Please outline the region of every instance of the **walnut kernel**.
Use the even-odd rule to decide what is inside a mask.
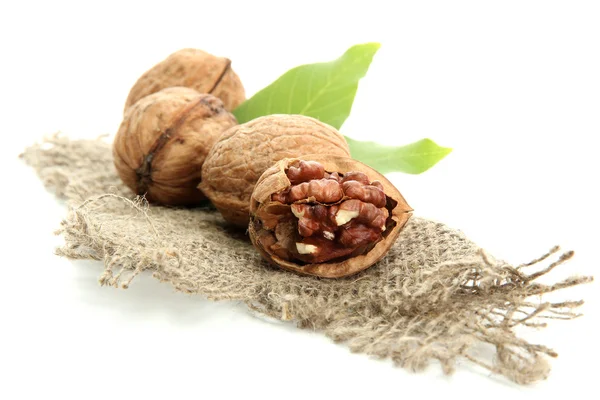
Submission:
[[[381,174],[360,162],[344,157],[326,156],[317,154],[282,160],[264,172],[258,181],[252,194],[249,232],[252,242],[266,260],[274,265],[303,274],[331,278],[348,276],[368,268],[384,257],[395,241],[410,216],[411,209],[397,189]]]

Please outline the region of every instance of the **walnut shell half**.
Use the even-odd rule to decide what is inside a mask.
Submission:
[[[250,199],[255,184],[264,171],[282,158],[297,157],[305,154],[318,153],[349,157],[349,147],[343,136],[334,128],[315,119],[300,115],[270,115],[257,118],[244,124],[236,126],[225,132],[213,146],[205,161],[202,171],[203,178],[199,187],[221,213],[226,221],[244,229],[248,227]]]
[[[273,265],[305,275],[334,278],[352,275],[371,266],[384,257],[395,242],[410,216],[412,210],[398,190],[382,175],[368,166],[350,158],[316,154],[289,159],[283,159],[265,171],[258,181],[252,194],[250,210],[249,234],[252,242],[266,260]]]
[[[201,180],[201,168],[207,154],[212,145],[223,132],[237,123],[235,117],[226,111],[221,100],[211,95],[201,94],[190,88],[174,87],[165,89],[145,97],[133,105],[126,113],[113,143],[113,153],[114,163],[122,181],[138,195],[145,195],[149,201],[168,205],[195,205],[206,198],[196,187]]]
[[[231,63],[229,59],[215,56],[198,49],[186,48],[169,55],[166,59],[157,64],[142,75],[133,86],[126,101],[125,110],[142,98],[165,88],[179,86],[192,88],[201,93],[211,94],[221,99],[226,109],[232,111],[245,100],[245,90],[238,76],[231,68]]]

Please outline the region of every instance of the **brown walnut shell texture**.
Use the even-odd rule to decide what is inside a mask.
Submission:
[[[305,154],[315,153],[330,154],[336,156],[350,156],[348,144],[342,135],[334,128],[313,118],[300,115],[280,115],[276,114],[257,118],[244,124],[236,126],[225,132],[213,146],[205,161],[202,171],[203,179],[199,187],[220,212],[227,222],[244,229],[248,227],[250,200],[254,186],[264,171],[281,159],[301,156]]]
[[[252,197],[250,210],[251,216],[248,230],[252,242],[266,261],[278,267],[305,275],[309,275],[327,278],[337,278],[352,275],[368,268],[384,257],[396,240],[411,215],[412,209],[395,186],[380,173],[368,166],[351,158],[312,154],[297,158],[281,160],[265,171],[256,184]],[[316,264],[307,264],[297,263],[283,259],[263,248],[257,240],[263,223],[259,219],[258,215],[263,207],[270,203],[273,194],[283,192],[291,187],[291,183],[286,173],[287,167],[300,160],[315,161],[323,165],[326,172],[336,172],[343,174],[353,171],[358,171],[366,174],[371,182],[380,181],[387,200],[386,208],[389,212],[387,223],[388,228],[383,234],[383,239],[376,243],[374,247],[364,254],[358,255],[338,261],[332,261]]]
[[[133,86],[126,101],[125,110],[144,97],[168,87],[180,86],[194,89],[201,93],[208,93],[220,98],[228,111],[232,111],[245,100],[245,90],[238,76],[231,68],[231,63],[229,59],[215,56],[198,49],[188,48],[175,52],[143,74]]]
[[[169,205],[195,205],[206,198],[197,188],[201,180],[201,169],[206,156],[214,142],[227,129],[237,124],[235,117],[226,111],[221,100],[209,94],[201,94],[190,88],[175,87],[166,89],[145,97],[136,103],[126,112],[113,144],[113,156],[115,166],[123,182],[137,194],[145,196],[151,202]]]

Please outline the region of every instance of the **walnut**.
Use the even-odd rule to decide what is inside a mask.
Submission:
[[[349,156],[349,148],[343,136],[332,127],[312,118],[299,115],[272,115],[257,118],[244,124],[236,126],[225,132],[213,146],[207,157],[202,170],[203,179],[199,187],[222,214],[226,221],[245,229],[248,227],[250,198],[255,184],[265,170],[281,159],[313,153],[330,154],[334,156]]]
[[[113,144],[113,155],[116,168],[123,182],[138,195],[145,195],[149,201],[169,205],[194,205],[206,198],[196,187],[201,180],[201,169],[207,153],[220,134],[237,123],[235,117],[224,109],[222,101],[210,94],[201,94],[190,88],[174,87],[165,89],[145,97],[133,105],[125,114]]]
[[[250,210],[251,216],[248,230],[253,244],[267,261],[279,267],[307,275],[332,278],[352,275],[371,266],[384,257],[395,241],[409,218],[412,210],[397,189],[382,174],[359,162],[349,158],[315,154],[281,160],[265,171],[258,181],[252,194]]]
[[[165,88],[179,86],[192,88],[201,93],[208,93],[220,98],[228,111],[232,111],[245,100],[245,92],[239,77],[231,68],[231,61],[226,58],[217,57],[198,49],[187,48],[175,52],[143,74],[133,86],[126,101],[125,110],[142,98]]]

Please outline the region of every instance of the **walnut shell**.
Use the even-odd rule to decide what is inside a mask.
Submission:
[[[244,229],[248,227],[250,198],[256,182],[265,170],[281,159],[317,152],[340,156],[350,156],[349,147],[343,136],[334,128],[315,119],[300,115],[270,115],[257,118],[244,124],[236,126],[225,132],[213,146],[205,161],[202,172],[203,179],[199,187],[221,213],[226,221]]]
[[[238,76],[231,68],[231,62],[228,58],[217,57],[198,49],[186,48],[169,55],[166,59],[157,64],[142,75],[133,86],[126,101],[125,110],[142,98],[165,88],[179,86],[192,88],[201,93],[208,93],[220,98],[228,111],[232,111],[245,100],[245,91]]]
[[[123,182],[138,195],[145,195],[149,201],[168,205],[195,205],[206,198],[197,188],[200,181],[202,164],[212,145],[223,132],[237,123],[235,117],[226,111],[221,100],[209,94],[201,94],[190,88],[174,87],[165,89],[145,97],[133,105],[126,113],[114,140],[113,149],[114,164]]]
[[[302,274],[331,278],[343,277],[355,274],[371,266],[384,257],[396,240],[411,215],[412,210],[396,187],[381,174],[361,162],[349,158],[317,154],[313,154],[291,159],[283,159],[265,171],[258,181],[252,194],[250,210],[251,216],[248,229],[251,240],[254,245],[260,252],[264,259],[276,266]],[[271,220],[271,227],[266,228],[265,216],[274,209],[280,221],[284,221],[286,217],[281,203],[273,200],[273,195],[289,190],[292,185],[286,172],[291,165],[301,160],[315,161],[323,166],[326,173],[337,173],[341,176],[350,172],[361,172],[367,176],[370,182],[378,181],[377,186],[382,189],[385,194],[386,200],[385,209],[389,212],[379,240],[360,250],[364,252],[353,253],[345,257],[321,263],[305,263],[282,258],[266,247],[261,239],[275,225]],[[303,204],[310,204],[315,202],[314,197],[306,199]]]

